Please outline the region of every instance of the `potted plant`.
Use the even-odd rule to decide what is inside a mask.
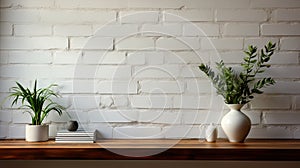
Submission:
[[[243,142],[247,136],[249,132],[251,127],[251,123],[249,118],[239,110],[254,97],[254,94],[263,94],[262,88],[275,84],[274,79],[270,77],[264,78],[257,78],[256,76],[263,73],[270,65],[266,64],[270,59],[273,54],[276,47],[276,43],[269,42],[264,48],[258,51],[256,46],[250,45],[246,51],[243,52],[246,54],[241,64],[242,70],[235,70],[231,67],[227,67],[222,60],[218,63],[216,63],[218,72],[214,72],[208,65],[202,64],[198,68],[205,73],[211,80],[213,85],[216,89],[217,93],[223,97],[225,102],[231,110],[231,111],[222,118],[221,125],[224,131],[230,142]]]
[[[48,139],[49,126],[47,124],[43,124],[43,121],[51,111],[56,111],[60,116],[65,108],[52,100],[52,97],[60,97],[59,93],[54,92],[51,88],[57,86],[56,84],[52,84],[45,88],[37,89],[37,80],[35,80],[33,90],[28,89],[23,87],[20,83],[16,82],[16,86],[10,88],[11,94],[8,96],[14,98],[11,104],[12,106],[16,104],[20,101],[22,105],[18,108],[28,108],[27,112],[31,115],[31,120],[32,118],[31,124],[26,125],[26,141],[34,142],[37,141],[47,141]]]

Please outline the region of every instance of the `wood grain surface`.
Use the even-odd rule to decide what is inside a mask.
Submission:
[[[52,140],[45,142],[27,142],[23,140],[0,140],[0,159],[23,159],[27,160],[38,159],[62,159],[113,160],[117,159],[120,160],[270,160],[293,161],[300,161],[300,140],[248,140],[244,143],[230,143],[221,139],[215,143],[208,143],[202,140],[101,140],[96,143],[91,144],[69,143],[56,143]]]

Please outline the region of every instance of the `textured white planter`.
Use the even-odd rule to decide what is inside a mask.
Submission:
[[[226,105],[230,108],[230,112],[229,112],[222,118],[221,125],[226,135],[230,142],[244,142],[244,141],[248,134],[250,130],[251,126],[251,122],[248,116],[247,116],[239,110],[243,107],[243,104],[228,104]]]
[[[47,141],[49,136],[49,126],[47,125],[26,125],[26,141],[30,142]]]

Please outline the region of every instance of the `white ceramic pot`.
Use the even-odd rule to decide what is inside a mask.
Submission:
[[[228,104],[226,105],[230,108],[230,112],[229,112],[222,118],[221,125],[223,130],[227,137],[230,142],[244,142],[244,141],[248,134],[250,130],[251,126],[251,122],[248,116],[247,116],[239,110],[243,107],[243,104]]]
[[[207,142],[215,142],[217,138],[218,135],[217,128],[215,125],[211,124],[207,127],[205,134],[205,137]]]
[[[47,141],[49,137],[49,125],[26,125],[26,141],[31,142]]]

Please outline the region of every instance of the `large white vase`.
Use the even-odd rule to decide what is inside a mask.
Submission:
[[[26,141],[31,142],[47,141],[49,137],[49,125],[26,125]]]
[[[228,104],[226,105],[230,108],[230,112],[229,112],[222,118],[221,125],[223,130],[227,137],[230,142],[244,142],[250,130],[251,126],[251,122],[248,116],[247,116],[242,112],[240,110],[243,106],[245,104]]]

